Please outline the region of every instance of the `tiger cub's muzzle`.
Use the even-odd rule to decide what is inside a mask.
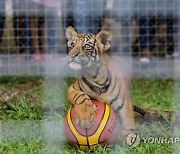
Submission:
[[[85,67],[89,64],[89,59],[86,57],[82,55],[76,55],[78,54],[74,55],[68,55],[67,58],[68,63],[71,69],[75,70],[79,70]]]

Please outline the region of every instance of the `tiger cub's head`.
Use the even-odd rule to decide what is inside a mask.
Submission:
[[[67,46],[68,44],[68,54],[67,58],[69,63],[70,68],[76,70],[80,70],[84,68],[90,67],[95,64],[101,60],[102,56],[110,47],[110,42],[112,38],[111,34],[108,31],[102,30],[96,35],[92,34],[78,34],[71,26],[66,28],[66,36],[68,41]]]

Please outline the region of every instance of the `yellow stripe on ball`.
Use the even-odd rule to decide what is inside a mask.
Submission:
[[[70,128],[73,133],[78,141],[79,144],[87,145],[87,142],[86,137],[83,136],[78,133],[75,128],[71,120],[70,111],[72,110],[69,110],[67,116],[67,121]]]
[[[90,145],[98,144],[98,141],[101,134],[106,124],[110,114],[110,109],[109,105],[106,104],[105,111],[105,113],[100,124],[100,125],[97,130],[94,134],[95,135],[93,135],[89,137],[88,136],[89,144]]]
[[[83,150],[90,148],[88,147],[92,148],[96,147],[98,143],[99,138],[102,132],[105,127],[110,115],[110,106],[106,104],[105,105],[105,110],[104,115],[98,128],[94,134],[90,136],[85,137],[78,133],[78,132],[75,128],[73,124],[71,119],[70,112],[71,110],[68,111],[67,116],[67,122],[70,128],[77,140],[80,146],[79,148]]]

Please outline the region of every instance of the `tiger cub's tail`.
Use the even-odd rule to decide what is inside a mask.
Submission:
[[[138,113],[142,115],[144,117],[146,113],[143,109],[137,106],[133,105],[133,110]]]

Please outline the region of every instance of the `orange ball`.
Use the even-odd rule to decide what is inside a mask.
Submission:
[[[111,107],[107,104],[92,100],[92,102],[96,105],[97,109],[96,114],[96,120],[94,124],[89,128],[85,129],[86,128],[82,128],[76,123],[75,114],[75,110],[73,106],[68,112],[64,120],[64,130],[68,143],[73,146],[78,146],[81,150],[95,148],[98,144],[105,145],[110,145],[114,144],[120,128],[120,125],[117,117],[115,113]]]

